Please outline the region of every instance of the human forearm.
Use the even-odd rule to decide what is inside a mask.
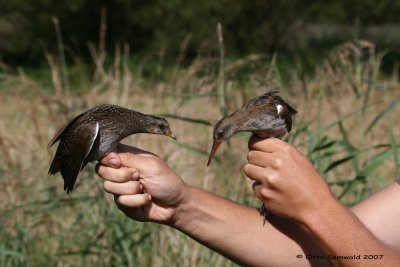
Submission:
[[[294,223],[276,216],[272,216],[263,226],[263,219],[255,208],[250,208],[216,196],[195,188],[188,187],[187,198],[177,210],[174,222],[172,226],[190,236],[194,239],[212,249],[224,255],[234,261],[247,266],[309,266],[309,262],[305,258],[295,257],[298,255],[304,255],[306,250],[308,254],[319,254],[312,242],[300,227]]]
[[[196,240],[217,251],[238,263],[248,266],[310,266],[305,258],[297,258],[296,255],[304,255],[303,250],[315,254],[310,238],[306,236],[300,227],[294,223],[276,216],[271,216],[263,226],[263,219],[256,209],[241,205],[187,185],[169,168],[158,158],[137,149],[131,148],[127,153],[125,146],[120,146],[121,153],[117,154],[111,154],[102,160],[97,169],[99,175],[105,179],[104,187],[108,192],[118,196],[116,200],[120,209],[129,217],[135,220],[156,222],[170,225],[191,236]],[[109,167],[112,158],[119,160],[119,164]]]
[[[337,260],[331,260],[331,264],[338,266],[364,266],[368,264],[390,266],[400,266],[398,253],[380,240],[386,240],[389,235],[390,244],[399,248],[398,220],[399,216],[397,203],[399,203],[399,187],[393,186],[378,197],[371,200],[363,205],[359,205],[355,210],[360,219],[344,207],[336,200],[328,186],[312,165],[306,156],[290,145],[277,139],[258,139],[254,137],[250,140],[248,158],[249,163],[244,169],[247,176],[254,181],[253,188],[258,198],[262,200],[272,212],[295,221],[303,225],[308,229],[316,244],[324,253],[325,257],[316,257],[310,261],[317,261],[317,266],[329,256],[340,256]],[[368,259],[352,260],[343,257],[360,254],[360,259],[364,255],[385,255],[379,262]]]
[[[400,256],[398,251],[377,239],[363,224],[354,213],[344,207],[337,200],[333,200],[326,204],[325,208],[307,216],[304,223],[311,233],[316,243],[321,249],[325,256],[333,266],[400,266]]]

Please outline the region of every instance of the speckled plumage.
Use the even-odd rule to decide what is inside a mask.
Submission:
[[[57,150],[49,170],[49,174],[55,174],[60,171],[64,181],[64,189],[68,192],[72,190],[80,170],[84,168],[88,162],[98,160],[106,155],[115,148],[122,139],[132,134],[141,133],[162,134],[175,138],[166,120],[162,118],[145,114],[118,106],[105,104],[90,109],[76,117],[61,130],[56,135],[51,141],[48,147],[59,141]]]
[[[219,145],[224,141],[228,139],[235,134],[239,132],[252,132],[263,138],[272,137],[281,138],[292,129],[292,116],[298,112],[289,105],[279,96],[277,91],[272,92],[268,92],[251,100],[245,105],[237,110],[233,113],[223,118],[215,124],[213,134],[213,144],[207,165],[209,165]]]

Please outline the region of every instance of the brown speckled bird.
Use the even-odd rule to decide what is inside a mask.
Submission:
[[[233,113],[223,118],[215,124],[213,134],[213,143],[207,165],[208,167],[214,155],[220,144],[238,132],[251,132],[262,138],[272,137],[281,138],[292,129],[292,116],[298,112],[289,105],[279,96],[277,91],[272,92],[268,92],[251,100],[245,105],[237,110]]]
[[[58,141],[60,141],[55,155],[49,170],[49,174],[55,174],[60,171],[64,181],[64,189],[69,193],[73,188],[80,170],[84,168],[88,162],[98,160],[105,156],[116,147],[121,140],[130,135],[140,133],[160,134],[176,139],[170,128],[169,124],[165,119],[151,115],[145,114],[118,106],[105,104],[90,109],[76,117],[57,133],[49,144],[48,148]]]

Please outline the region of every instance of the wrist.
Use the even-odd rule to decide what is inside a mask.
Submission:
[[[301,224],[307,228],[312,232],[317,228],[321,227],[323,225],[327,226],[327,225],[332,219],[345,211],[347,212],[346,208],[333,196],[328,198],[324,201],[320,201],[318,205],[311,210],[307,211],[300,217],[299,222]]]
[[[182,187],[181,193],[174,206],[173,214],[170,219],[168,225],[175,228],[179,228],[179,225],[183,224],[182,220],[183,221],[185,217],[185,215],[189,209],[190,204],[192,201],[192,197],[194,188],[186,184],[185,183]]]

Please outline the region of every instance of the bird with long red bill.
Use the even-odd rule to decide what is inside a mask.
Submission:
[[[212,159],[221,143],[227,140],[232,136],[240,132],[250,132],[262,138],[282,138],[285,134],[290,132],[292,128],[292,116],[298,112],[288,104],[279,96],[277,91],[272,91],[250,100],[247,104],[240,108],[230,115],[224,117],[215,124],[213,132],[213,143],[207,164],[208,167],[212,160]],[[265,208],[264,202],[258,212],[264,217],[264,224],[268,213],[270,212]]]
[[[226,117],[224,117],[215,124],[213,132],[213,143],[207,165],[208,167],[211,163],[212,159],[221,143],[227,140],[238,132],[251,132],[262,138],[282,138],[287,133],[291,131],[292,125],[292,116],[298,112],[288,104],[279,96],[277,91],[272,92],[268,92],[251,100],[245,105]]]

